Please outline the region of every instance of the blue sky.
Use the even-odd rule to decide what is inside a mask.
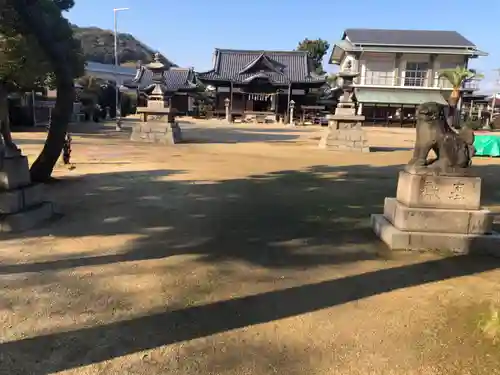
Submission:
[[[416,3],[397,0],[351,0],[347,1],[309,0],[256,0],[248,1],[226,0],[76,0],[76,5],[68,14],[70,21],[80,26],[95,26],[107,29],[113,29],[113,8],[127,7],[131,10],[119,13],[119,31],[129,33],[163,54],[180,66],[193,66],[199,71],[210,70],[214,48],[265,49],[286,50],[295,48],[298,42],[306,37],[312,39],[320,38],[328,40],[332,44],[341,37],[342,31],[347,28],[427,29],[456,30],[491,55],[473,61],[472,66],[485,74],[486,78],[482,85],[484,91],[493,91],[497,75],[494,69],[500,68],[500,56],[497,35],[493,30],[500,13],[500,1],[488,2],[481,10],[468,0],[420,0]],[[326,71],[335,69],[325,64]]]

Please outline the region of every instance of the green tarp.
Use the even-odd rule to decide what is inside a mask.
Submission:
[[[491,156],[496,157],[500,156],[500,136],[482,135],[475,135],[474,143],[475,151],[475,155],[482,156]]]

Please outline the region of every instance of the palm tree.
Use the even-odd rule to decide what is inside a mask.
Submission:
[[[330,73],[332,74],[327,75],[326,80],[329,85],[333,88],[336,87],[338,80],[338,75],[334,73]]]
[[[485,77],[481,74],[479,74],[473,70],[470,70],[463,66],[457,66],[452,69],[445,69],[440,71],[438,77],[439,79],[444,78],[448,80],[452,86],[452,91],[448,99],[448,103],[450,108],[450,113],[449,117],[451,117],[452,124],[454,124],[457,118],[456,113],[456,108],[461,96],[461,91],[463,84],[474,79],[481,79]]]

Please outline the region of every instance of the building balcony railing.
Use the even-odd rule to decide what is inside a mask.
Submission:
[[[368,72],[363,76],[354,81],[357,85],[369,85],[393,87],[426,87],[431,88],[452,89],[451,83],[445,78],[439,78],[429,79],[427,76],[427,72],[419,71],[406,71],[402,77],[394,77],[393,73],[372,72]],[[464,85],[464,89],[471,90],[479,90],[479,80],[469,80]]]

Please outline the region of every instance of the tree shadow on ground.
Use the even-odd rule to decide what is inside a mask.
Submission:
[[[389,255],[373,233],[370,224],[370,214],[383,212],[384,197],[395,196],[399,166],[377,167],[362,165],[345,166],[314,166],[302,171],[279,171],[232,180],[208,181],[169,179],[172,175],[182,175],[183,171],[164,170],[94,174],[63,180],[52,191],[64,202],[58,202],[64,215],[63,219],[42,228],[23,233],[23,237],[51,235],[57,237],[80,237],[92,235],[141,234],[140,239],[131,242],[120,253],[90,256],[85,253],[76,254],[70,259],[52,259],[26,264],[0,265],[0,274],[8,273],[31,272],[140,260],[165,258],[182,254],[200,254],[205,261],[212,262],[235,259],[266,267],[277,268],[300,268],[370,259]],[[484,204],[491,204],[500,201],[500,192],[497,188],[497,168],[492,165],[475,168],[483,177]],[[14,233],[3,238],[16,238]],[[84,193],[75,197],[75,190]]]
[[[55,258],[32,263],[0,265],[0,274],[12,274],[28,272],[48,272],[84,266],[163,258],[181,254],[197,254],[201,261],[212,263],[233,260],[273,269],[300,269],[391,257],[370,229],[369,214],[381,212],[384,198],[395,194],[399,166],[379,167],[355,165],[351,166],[314,166],[301,171],[279,171],[236,180],[210,181],[181,180],[183,171],[163,170],[90,175],[65,181],[53,186],[63,199],[64,220],[54,222],[51,226],[24,233],[23,237],[50,235],[58,237],[78,237],[90,235],[112,236],[117,234],[138,233],[143,235],[118,253],[100,255],[76,254],[70,259]],[[0,353],[22,353],[29,362],[42,363],[46,374],[99,362],[132,353],[311,312],[391,291],[496,269],[500,264],[498,259],[460,256],[401,266],[202,305],[175,310],[151,311],[147,315],[112,323],[64,332],[52,333],[0,344]],[[486,201],[492,202],[500,198],[495,182],[485,179]],[[476,167],[481,175],[497,180],[497,167]],[[71,354],[71,347],[88,348],[86,355]],[[63,360],[50,362],[46,360],[55,349]],[[86,193],[74,197],[76,190]]]
[[[34,236],[77,237],[92,235],[141,234],[143,239],[132,242],[119,254],[88,257],[84,254],[75,254],[74,259],[54,259],[38,263],[0,266],[0,273],[25,272],[138,260],[163,258],[181,254],[198,254],[208,262],[237,259],[267,267],[306,267],[324,264],[334,264],[378,257],[382,247],[373,245],[376,239],[370,228],[369,214],[382,211],[384,197],[396,189],[392,168],[372,168],[365,166],[336,167],[316,166],[303,171],[279,171],[241,179],[217,181],[169,180],[170,175],[184,172],[165,170],[88,175],[66,180],[54,186],[53,191],[59,198],[64,219],[43,228],[23,233],[24,237]],[[82,194],[74,194],[77,188]]]
[[[146,350],[242,328],[312,312],[357,300],[401,289],[497,269],[500,263],[494,260],[460,256],[387,269],[306,285],[171,311],[153,312],[149,315],[103,325],[79,329],[67,332],[51,333],[35,337],[0,344],[0,353],[23,353],[27,361],[32,363],[43,364],[44,373],[52,373],[100,362]],[[71,355],[71,347],[88,348],[87,352]],[[65,360],[47,362],[56,349],[60,357]]]

